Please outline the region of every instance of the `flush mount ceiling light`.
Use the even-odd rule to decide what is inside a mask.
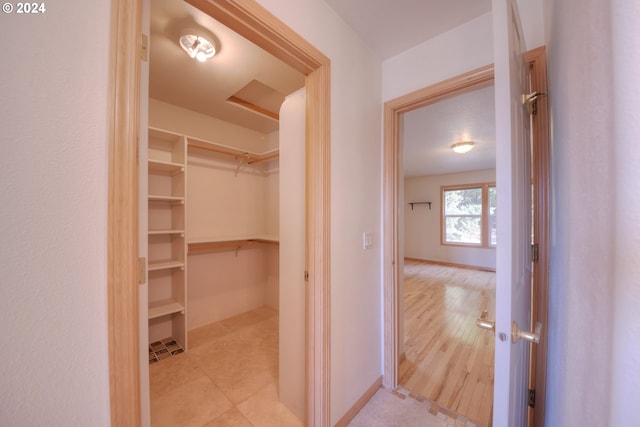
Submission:
[[[471,141],[466,141],[457,143],[451,145],[451,148],[454,152],[462,154],[466,153],[472,150],[475,144]]]
[[[180,37],[179,42],[183,50],[192,58],[202,62],[208,60],[216,54],[216,49],[213,43],[204,37],[192,34],[188,34]]]

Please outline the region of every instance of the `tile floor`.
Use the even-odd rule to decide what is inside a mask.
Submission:
[[[303,423],[278,401],[278,312],[268,307],[264,307],[191,331],[189,335],[189,350],[150,365],[151,424],[155,427],[171,426],[194,427],[302,427]]]
[[[290,412],[278,399],[278,312],[272,308],[263,307],[189,332],[189,351],[169,356],[161,351],[160,361],[151,362],[151,353],[173,345],[170,341],[158,343],[150,351],[150,363],[151,426],[159,427],[303,427],[303,422]],[[402,388],[392,391],[381,388],[350,423],[350,427],[480,427],[475,424],[444,409]]]
[[[469,420],[415,394],[399,386],[399,388],[392,391],[381,387],[364,407],[349,424],[348,427],[481,427]]]

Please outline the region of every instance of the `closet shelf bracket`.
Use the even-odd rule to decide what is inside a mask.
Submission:
[[[250,156],[248,153],[244,153],[244,157],[239,157],[241,156],[236,157],[237,165],[234,176],[237,177],[238,174],[244,162],[244,166],[249,164]]]

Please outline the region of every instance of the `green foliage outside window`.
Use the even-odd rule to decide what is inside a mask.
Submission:
[[[496,220],[497,210],[495,186],[483,185],[478,187],[468,188],[455,188],[443,190],[443,200],[444,242],[454,244],[485,245],[496,246]],[[487,244],[483,242],[483,227],[486,227]],[[488,206],[483,206],[484,202]]]

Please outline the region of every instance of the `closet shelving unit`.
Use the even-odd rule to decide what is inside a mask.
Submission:
[[[150,127],[149,132],[148,167],[148,270],[149,274],[148,287],[148,298],[149,338],[151,342],[170,337],[176,339],[185,350],[187,348],[186,301],[186,233],[185,229],[186,207],[186,173],[187,145],[185,136]]]
[[[188,242],[188,253],[193,253],[218,249],[232,248],[237,250],[242,247],[258,244],[279,244],[277,237],[266,235],[252,236],[217,237],[192,240]],[[242,162],[248,165],[256,164],[262,162],[277,159],[279,156],[279,150],[277,149],[258,154],[219,144],[190,137],[186,137],[188,147],[203,150],[233,157],[238,161],[238,167],[240,167]]]
[[[243,165],[250,165],[279,158],[278,149],[259,154],[245,151],[235,148],[156,128],[149,127],[148,169],[148,251],[149,261],[148,300],[149,338],[151,342],[172,337],[186,350],[187,346],[187,324],[186,320],[187,282],[186,263],[187,253],[211,250],[218,248],[236,248],[257,244],[279,244],[276,236],[249,236],[200,239],[187,243],[186,234],[186,213],[187,163],[189,147],[236,158],[238,169]]]

